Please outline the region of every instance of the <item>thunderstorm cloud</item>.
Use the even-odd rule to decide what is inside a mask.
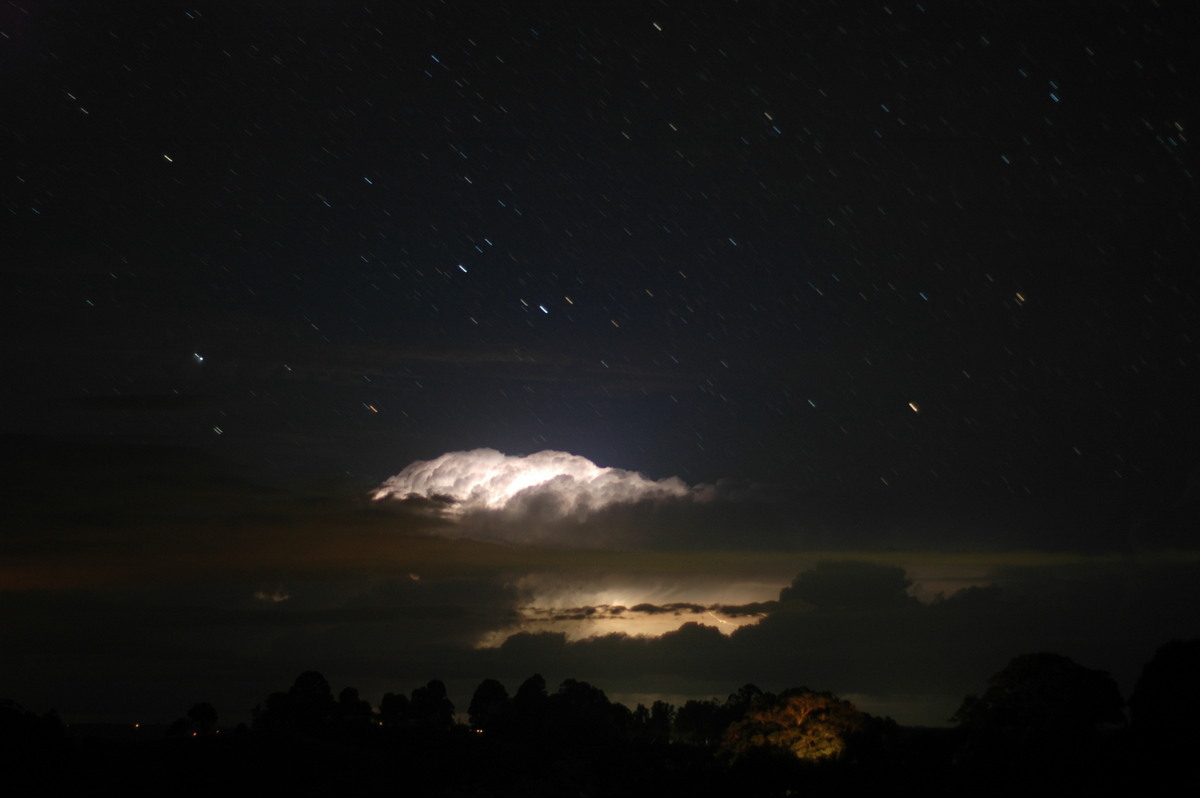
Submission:
[[[707,498],[707,488],[689,486],[677,477],[654,480],[634,471],[599,466],[587,458],[560,451],[547,450],[523,456],[510,456],[492,449],[482,449],[447,453],[430,461],[416,461],[378,487],[373,494],[375,500],[390,499],[425,501],[443,507],[448,515],[467,517],[483,514],[527,522],[584,521],[591,515],[606,508],[655,501],[689,501]]]

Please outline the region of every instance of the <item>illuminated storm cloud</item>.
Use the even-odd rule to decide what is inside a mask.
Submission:
[[[630,504],[649,500],[702,498],[702,492],[673,477],[655,481],[633,471],[599,466],[583,457],[564,452],[547,450],[524,456],[509,456],[492,449],[484,448],[461,452],[451,452],[429,461],[417,461],[383,483],[374,493],[374,498],[450,500],[449,512],[460,515],[484,511],[508,515],[535,516],[542,520],[573,518],[582,521],[590,513],[613,505]]]

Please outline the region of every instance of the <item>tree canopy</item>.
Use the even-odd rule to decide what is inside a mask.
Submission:
[[[988,689],[980,696],[969,695],[953,718],[965,736],[956,758],[962,765],[1005,768],[1010,774],[1029,767],[1057,770],[1099,757],[1102,746],[1102,727],[1123,725],[1125,721],[1123,698],[1114,680],[1105,672],[1087,668],[1062,655],[1042,652],[1018,656],[988,680]]]
[[[778,697],[768,696],[754,702],[742,718],[732,723],[725,731],[721,744],[721,751],[734,760],[758,749],[772,749],[786,752],[800,760],[815,762],[845,757],[855,737],[863,735],[868,730],[869,716],[859,710],[851,703],[832,694],[802,688],[785,692]]]
[[[1132,723],[1140,733],[1160,736],[1197,737],[1197,719],[1200,715],[1200,638],[1185,641],[1173,640],[1162,645],[1144,668],[1135,686],[1129,702]]]

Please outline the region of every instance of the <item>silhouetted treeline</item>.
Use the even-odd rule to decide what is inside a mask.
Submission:
[[[721,796],[798,794],[803,791],[882,789],[931,795],[1146,795],[1195,789],[1198,780],[1190,757],[1200,739],[1200,640],[1167,642],[1146,666],[1127,704],[1110,676],[1049,652],[1019,655],[962,703],[949,729],[906,728],[867,713],[831,693],[799,687],[772,694],[747,683],[724,699],[690,700],[678,708],[662,701],[629,709],[589,683],[567,678],[554,691],[535,673],[510,692],[499,680],[486,679],[476,686],[461,723],[444,684],[436,679],[405,693],[386,693],[375,708],[351,686],[336,693],[322,674],[306,670],[285,690],[271,693],[254,709],[252,726],[221,730],[216,707],[205,701],[192,702],[186,714],[151,741],[111,743],[71,734],[54,713],[38,716],[9,701],[0,701],[0,745],[13,762],[8,780],[29,794],[328,794],[405,793],[448,796],[667,795]]]

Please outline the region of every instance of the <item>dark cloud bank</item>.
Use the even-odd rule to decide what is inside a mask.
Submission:
[[[225,717],[237,717],[304,668],[318,668],[340,684],[354,684],[370,699],[442,677],[462,710],[477,682],[494,677],[513,687],[536,671],[552,682],[571,677],[591,681],[617,698],[662,695],[671,698],[721,696],[747,681],[772,690],[801,684],[851,697],[864,708],[909,723],[944,724],[965,694],[979,690],[988,676],[1019,652],[1051,650],[1112,673],[1127,692],[1142,665],[1165,639],[1200,635],[1200,626],[1190,610],[1200,599],[1195,558],[1179,562],[1096,560],[994,568],[981,585],[924,604],[908,595],[904,569],[862,561],[821,561],[781,590],[779,600],[745,608],[765,613],[759,623],[724,635],[686,605],[642,607],[639,612],[678,612],[685,625],[656,639],[615,633],[570,643],[562,633],[517,633],[497,648],[475,648],[482,635],[515,622],[520,599],[503,574],[471,577],[394,577],[289,579],[284,602],[254,597],[243,579],[171,586],[95,590],[7,592],[1,595],[4,638],[11,644],[0,673],[31,707],[58,707],[66,716],[117,719],[176,716],[180,703],[202,695],[219,704]]]
[[[494,672],[518,673],[522,662],[540,662],[548,672],[583,674],[617,692],[713,693],[747,681],[775,689],[797,683],[856,697],[860,704],[909,722],[945,723],[964,695],[975,690],[1017,652],[1053,650],[1113,673],[1127,690],[1141,667],[1163,640],[1200,632],[1196,619],[1172,615],[1200,598],[1194,562],[1148,564],[1132,562],[1010,567],[994,570],[987,586],[969,588],[925,604],[907,595],[904,569],[865,562],[820,562],[781,591],[780,600],[757,625],[740,628],[727,637],[710,626],[692,623],[654,640],[613,635],[572,643],[555,634],[523,634],[512,637],[498,650],[479,653]]]

